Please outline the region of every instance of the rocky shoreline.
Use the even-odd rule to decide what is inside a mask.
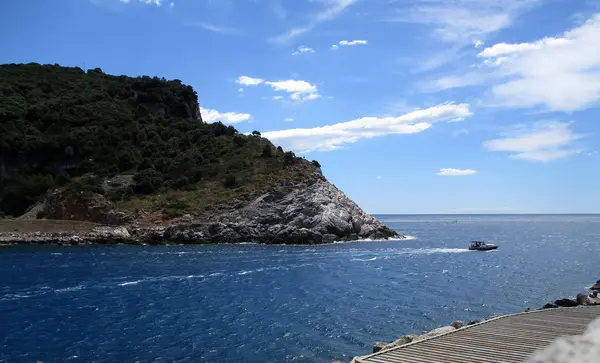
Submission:
[[[406,344],[419,341],[440,335],[445,334],[464,327],[480,323],[490,319],[496,318],[498,316],[491,316],[490,318],[484,319],[479,319],[468,322],[456,321],[449,325],[437,328],[430,331],[426,331],[419,335],[411,334],[402,336],[392,342],[377,342],[374,344],[372,352],[374,353]],[[600,294],[593,298],[590,293],[581,293],[577,294],[575,299],[569,298],[564,298],[556,300],[552,303],[548,303],[536,310],[567,307],[600,305]],[[595,291],[600,291],[600,279],[594,285],[590,287],[590,290]],[[525,312],[529,311],[528,307]]]
[[[24,232],[12,230],[10,220],[3,221],[7,230],[0,229],[0,244],[83,244],[87,243],[164,244],[201,244],[246,242],[268,244],[319,244],[343,241],[400,239],[405,238],[362,210],[341,191],[323,179],[273,191],[246,202],[230,206],[224,205],[210,216],[196,217],[190,215],[156,226],[141,226],[136,215],[119,215],[106,202],[96,202],[81,201],[71,195],[62,195],[60,191],[54,191],[37,207],[48,218],[55,220],[85,220],[104,223],[95,225],[88,230],[75,232],[64,229],[56,231],[43,231],[34,227],[45,220],[19,221],[32,225]]]

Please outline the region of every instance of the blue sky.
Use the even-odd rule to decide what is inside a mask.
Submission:
[[[38,62],[84,67],[99,67],[109,74],[146,75],[180,79],[197,90],[205,120],[234,124],[242,133],[258,129],[275,143],[321,163],[326,177],[370,213],[600,213],[599,124],[600,74],[600,1],[572,0],[172,0],[9,0],[0,2],[0,63]]]

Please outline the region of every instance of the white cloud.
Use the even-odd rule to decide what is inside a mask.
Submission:
[[[570,129],[571,123],[567,123],[552,121],[550,122],[538,123],[530,128],[520,128],[511,132],[504,138],[489,140],[484,142],[484,147],[489,150],[511,152],[510,157],[534,161],[548,162],[557,159],[569,157],[580,152],[572,143],[586,135],[576,134]]]
[[[481,48],[484,44],[485,42],[481,40],[476,39],[476,40],[473,41],[473,46],[476,48]]]
[[[389,20],[408,22],[433,26],[435,39],[443,41],[465,43],[483,39],[489,34],[509,26],[520,12],[539,2],[538,0],[416,0],[411,7],[398,9],[398,15]],[[397,1],[404,6],[404,1]]]
[[[235,81],[240,84],[247,86],[254,86],[262,84],[270,86],[273,90],[277,91],[290,93],[290,100],[301,102],[313,100],[321,97],[318,93],[317,87],[309,82],[301,80],[290,80],[270,81],[266,81],[262,79],[245,76],[241,76]],[[273,100],[279,100],[283,98],[282,96],[274,96]]]
[[[435,173],[439,176],[462,176],[473,175],[477,173],[475,170],[469,169],[463,169],[447,168],[443,168],[437,173]]]
[[[236,84],[237,83],[244,86],[255,86],[264,83],[264,80],[259,78],[254,78],[246,76],[241,76],[236,80]]]
[[[467,117],[471,115],[468,104],[460,104],[446,103],[425,109],[413,111],[397,117],[365,117],[340,123],[311,128],[301,128],[267,132],[262,134],[273,142],[300,153],[315,151],[330,151],[342,148],[346,144],[353,143],[361,139],[377,137],[395,134],[407,134],[418,133],[428,129],[436,122],[447,121],[459,117]]]
[[[226,124],[233,124],[238,123],[249,120],[252,116],[247,113],[240,113],[230,112],[222,113],[216,110],[203,108],[201,106],[200,110],[203,122],[211,123],[220,121]]]
[[[596,106],[600,98],[600,25],[600,13],[595,15],[584,24],[564,33],[563,37],[545,38],[533,42],[513,44],[499,43],[485,49],[478,56],[485,59],[482,67],[479,71],[460,76],[445,76],[433,82],[435,89],[454,88],[487,83],[491,85],[489,104],[497,106],[517,108],[528,107],[544,107],[550,111],[573,111]]]
[[[244,91],[244,89],[243,88],[239,88],[238,91],[239,93],[243,93]]]
[[[175,3],[174,2],[170,2],[169,7],[173,8],[175,5]]]
[[[285,118],[284,121],[287,122],[293,122],[294,120],[294,118]]]
[[[236,34],[238,31],[235,29],[230,27],[220,26],[208,23],[200,22],[198,23],[194,23],[191,25],[213,32],[223,34]]]
[[[308,82],[301,80],[285,80],[281,81],[273,81],[275,82],[268,81],[264,84],[270,85],[274,90],[279,91],[283,91],[293,93],[311,93],[317,91],[317,86],[313,85]]]
[[[308,32],[315,28],[319,24],[333,19],[339,16],[347,8],[359,0],[310,0],[313,2],[323,3],[324,9],[312,15],[310,21],[306,24],[302,26],[293,28],[282,34],[271,39],[270,40],[277,43],[284,43],[293,38]]]
[[[277,101],[278,100],[284,99],[283,98],[283,96],[276,95],[278,96],[273,96],[272,99]]]
[[[331,49],[334,50],[338,49],[341,46],[347,46],[364,45],[368,44],[368,41],[364,40],[354,40],[350,41],[346,40],[341,40],[336,44],[332,45]]]
[[[292,55],[298,55],[302,53],[314,53],[315,51],[314,49],[309,47],[303,46],[299,46],[296,51],[293,52]]]

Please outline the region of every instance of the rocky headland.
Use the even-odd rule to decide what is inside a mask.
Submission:
[[[273,144],[258,131],[243,133],[220,122],[204,122],[196,91],[181,81],[148,76],[134,77],[108,75],[98,68],[89,70],[31,63],[0,65],[0,86],[6,101],[0,104],[0,244],[29,243],[56,243],[69,244],[92,243],[180,244],[250,242],[272,244],[315,244],[364,239],[403,238],[362,210],[339,189],[327,181],[317,160],[309,161]]]

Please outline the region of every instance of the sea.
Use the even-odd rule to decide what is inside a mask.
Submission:
[[[365,241],[312,246],[295,246],[247,244],[164,246],[97,245],[89,246],[13,246],[0,248],[0,362],[348,362],[355,356],[369,354],[375,341],[390,341],[404,334],[416,334],[460,320],[466,321],[536,308],[549,301],[577,294],[600,278],[600,215],[378,215],[379,220],[410,238],[391,241]],[[492,241],[500,245],[499,250],[488,252],[468,251],[468,243],[476,239]]]

